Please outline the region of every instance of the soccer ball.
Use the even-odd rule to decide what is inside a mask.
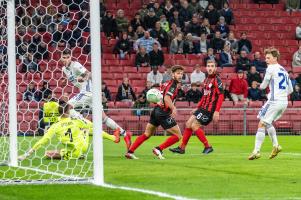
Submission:
[[[147,92],[146,97],[148,102],[153,103],[157,103],[161,101],[163,97],[161,93],[158,89],[154,88],[152,89],[151,89]]]

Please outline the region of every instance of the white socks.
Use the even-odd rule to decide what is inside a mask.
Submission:
[[[277,138],[276,131],[273,125],[268,125],[267,127],[267,131],[271,140],[273,144],[273,147],[277,147],[279,145],[278,142]]]
[[[256,135],[255,144],[254,154],[255,153],[260,152],[261,146],[265,138],[265,128],[258,128]]]
[[[107,125],[105,126],[107,126],[113,130],[118,129],[116,128],[120,128],[120,132],[121,130],[120,134],[124,136],[126,135],[126,131],[119,126],[116,122],[107,116],[103,119],[103,123]]]

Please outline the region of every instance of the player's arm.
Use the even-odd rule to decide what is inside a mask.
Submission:
[[[218,95],[218,98],[215,111],[213,117],[214,122],[217,122],[219,119],[219,114],[222,104],[224,100],[224,93],[223,84],[220,78],[217,78],[216,83],[215,81],[216,87],[216,91]]]
[[[48,143],[49,143],[49,142],[55,133],[56,127],[57,126],[51,126],[48,130],[46,134],[29,150],[23,155],[18,157],[18,160],[22,161],[23,160],[29,157],[29,156],[40,148]]]
[[[77,81],[80,82],[84,82],[91,78],[91,74],[84,66],[79,63],[78,62],[76,66],[75,64],[76,70],[78,70],[79,71],[81,75],[77,78]]]
[[[177,85],[176,84],[172,84],[174,85],[171,85],[166,94],[164,97],[164,101],[165,105],[166,105],[171,109],[172,113],[171,115],[173,116],[171,117],[175,117],[177,113],[176,114],[177,110],[176,112],[176,107],[175,107],[171,98],[176,90]]]
[[[266,73],[264,79],[260,85],[259,88],[262,90],[266,89],[269,84],[272,77],[272,74],[270,69],[268,68],[267,67]]]

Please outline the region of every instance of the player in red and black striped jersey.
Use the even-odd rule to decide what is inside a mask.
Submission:
[[[181,82],[184,70],[182,66],[177,65],[172,67],[172,73],[173,79],[161,85],[160,90],[163,96],[162,101],[157,104],[151,113],[149,122],[146,127],[145,133],[138,137],[135,141],[131,146],[125,157],[129,159],[136,159],[138,158],[134,155],[134,151],[145,141],[152,135],[155,133],[157,127],[160,126],[169,133],[173,135],[166,139],[167,140],[157,147],[153,148],[153,153],[160,159],[164,159],[162,151],[168,147],[178,142],[182,137],[180,129],[175,120],[176,114],[177,113],[176,108],[174,105],[174,102],[178,92],[178,86]]]
[[[219,120],[219,113],[224,97],[223,85],[221,79],[216,73],[217,67],[215,61],[208,61],[206,68],[208,75],[204,82],[203,92],[203,96],[199,102],[196,109],[192,111],[192,115],[186,123],[186,127],[184,131],[182,142],[180,146],[176,148],[172,148],[169,150],[175,153],[185,154],[185,148],[193,132],[195,132],[200,141],[204,144],[205,147],[203,151],[204,154],[207,154],[213,151],[212,147],[209,143],[201,127],[202,125],[205,126],[209,124],[212,120],[216,122]]]

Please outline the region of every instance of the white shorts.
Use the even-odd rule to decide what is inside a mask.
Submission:
[[[288,104],[276,102],[267,101],[261,109],[257,117],[262,122],[268,125],[268,124],[272,124],[272,123],[280,118],[285,111],[287,107]]]
[[[74,109],[79,107],[84,108],[88,106],[91,107],[92,105],[92,93],[78,93],[78,94],[71,98],[68,102],[68,104],[72,105]]]

